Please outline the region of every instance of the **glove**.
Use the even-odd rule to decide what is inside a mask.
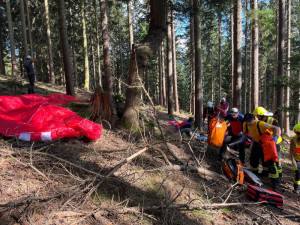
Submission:
[[[278,140],[278,136],[274,136],[270,141],[274,140],[275,142],[276,144]]]
[[[203,126],[204,127],[205,127],[205,123],[204,120],[202,124]]]
[[[246,142],[245,141],[245,137],[244,139],[243,137],[239,139],[241,142],[242,143]]]
[[[243,133],[244,132],[241,132],[237,135],[240,137],[242,137]]]
[[[36,52],[33,52],[33,55],[36,55]]]

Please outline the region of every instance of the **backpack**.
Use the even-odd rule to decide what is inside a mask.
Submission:
[[[279,208],[283,206],[283,202],[284,196],[280,194],[270,190],[261,188],[256,186],[249,185],[245,194],[255,201],[264,202],[266,202],[276,207],[280,207]]]
[[[211,145],[215,146],[220,147],[222,146],[226,130],[227,130],[227,126],[225,120],[221,118],[215,117],[210,122],[209,127],[209,131],[208,144]]]
[[[226,175],[229,179],[235,181],[233,182],[238,182],[241,184],[243,184],[244,180],[244,175],[242,162],[238,158],[234,159],[232,158],[230,158],[225,161],[224,160],[223,168]]]
[[[276,150],[276,145],[275,141],[270,141],[272,138],[273,137],[271,133],[269,132],[268,131],[263,134],[262,134],[260,129],[259,124],[261,121],[258,121],[257,124],[257,128],[259,132],[260,135],[259,140],[261,145],[263,149],[264,157],[264,162],[271,160],[276,161],[274,162],[279,162],[278,157],[277,148]],[[248,126],[246,123],[246,129],[248,134]]]

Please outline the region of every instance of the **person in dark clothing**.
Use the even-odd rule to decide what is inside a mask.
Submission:
[[[243,114],[239,113],[238,109],[236,108],[232,108],[230,114],[226,115],[224,119],[226,120],[224,121],[229,121],[230,126],[228,130],[228,135],[225,136],[222,147],[220,148],[219,157],[222,161],[224,158],[228,144],[232,143],[239,140],[240,139],[242,135],[244,118]],[[241,143],[233,147],[237,147],[239,151],[239,156],[242,163],[245,163],[245,150],[244,143]]]
[[[192,125],[194,121],[194,118],[193,117],[189,117],[189,119],[188,120],[181,123],[179,123],[175,125],[177,130],[178,129],[179,129],[181,133],[186,133],[187,135],[187,136],[191,137],[193,133],[191,127],[192,129]]]
[[[33,58],[29,55],[28,54],[27,59],[25,63],[24,64],[25,70],[26,70],[29,81],[28,95],[29,94],[33,94],[35,93],[34,90],[35,75],[33,66],[33,62],[37,61],[36,60],[36,52],[33,52]]]
[[[207,105],[203,110],[203,128],[205,125],[205,120],[207,117],[207,123],[209,127],[209,125],[211,120],[219,115],[219,108],[217,107],[213,107],[213,103],[209,101],[208,103],[207,101]]]
[[[220,105],[220,110],[221,108],[220,113],[220,117],[223,118],[227,115],[229,107],[229,103],[227,102],[225,97],[224,96],[221,100]]]

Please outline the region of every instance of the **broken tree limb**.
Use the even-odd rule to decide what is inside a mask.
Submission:
[[[159,169],[164,170],[169,170],[182,171],[186,171],[197,172],[202,175],[220,179],[227,182],[229,180],[226,177],[215,172],[202,168],[193,166],[176,165],[173,165],[169,166],[164,166],[159,168]]]
[[[137,207],[139,206],[134,207],[124,208],[115,208],[114,210],[118,211],[118,213],[122,213],[137,212],[142,210],[147,211],[162,209],[166,209],[166,208],[170,209],[189,210],[194,210],[206,208],[212,208],[225,207],[236,206],[253,205],[257,205],[266,203],[264,202],[247,202],[243,203],[237,202],[239,203],[225,203],[227,204],[221,203],[201,204],[176,204],[152,206],[145,206]],[[102,208],[100,209],[104,209],[106,208]]]
[[[168,165],[172,165],[165,154],[164,155],[163,151],[158,148],[154,147],[152,147],[152,149],[160,153],[164,159],[165,161]]]
[[[114,172],[120,168],[125,164],[129,162],[136,157],[149,149],[150,148],[146,147],[141,150],[132,155],[124,160],[116,166],[114,168],[106,177],[109,177],[114,174]]]

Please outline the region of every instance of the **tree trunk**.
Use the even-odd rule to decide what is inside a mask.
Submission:
[[[258,107],[259,105],[259,63],[258,59],[259,60],[258,35],[257,17],[256,15],[257,15],[256,11],[258,7],[258,3],[257,0],[251,0],[251,10],[255,12],[255,15],[252,27],[251,29],[252,35],[251,43],[252,47],[251,49],[252,51],[251,58],[252,56],[251,64],[252,70],[251,68],[252,90],[252,99],[251,97],[252,102],[251,107],[252,105],[252,109],[248,109],[251,111]]]
[[[47,31],[48,49],[49,62],[50,74],[49,80],[51,84],[55,84],[55,77],[53,63],[52,50],[51,33],[50,26],[49,11],[48,0],[44,0],[45,8],[45,13],[46,21]]]
[[[222,96],[222,54],[222,49],[221,45],[222,39],[222,15],[220,11],[218,14],[218,46],[218,68],[219,86],[219,93],[218,95],[219,99],[217,100],[221,100]]]
[[[164,102],[163,101],[163,78],[162,73],[163,69],[162,64],[162,49],[160,45],[159,50],[158,57],[159,73],[159,105],[163,106]]]
[[[173,1],[174,0],[169,0],[168,3],[168,13],[167,20],[168,18],[167,29],[167,58],[168,82],[168,91],[167,95],[168,101],[168,115],[172,117],[174,113],[174,91],[173,86],[174,88],[174,77],[173,68],[172,63],[173,65],[172,48],[172,32],[171,9]]]
[[[248,77],[248,43],[248,16],[247,18],[248,10],[248,0],[246,0],[245,3],[245,12],[246,10],[245,25],[245,57],[244,62],[245,60],[244,69],[244,97],[243,95],[244,101],[244,105],[243,112],[246,113],[247,111],[247,93],[248,87],[247,83]]]
[[[113,98],[113,85],[111,68],[111,64],[109,46],[108,24],[108,16],[107,11],[106,4],[105,0],[99,0],[100,6],[101,15],[102,29],[103,52],[104,62],[104,88],[105,92],[107,92],[109,100],[111,111],[111,113],[110,118],[106,118],[111,124],[114,127],[117,115],[115,106]]]
[[[132,46],[134,42],[133,28],[132,21],[131,7],[130,0],[127,0],[127,7],[128,19],[129,31],[130,47],[130,51],[132,51]]]
[[[299,100],[298,102],[298,105],[297,110],[298,108],[298,113],[296,114],[297,118],[297,123],[300,123],[300,102]],[[298,71],[298,83],[300,83],[300,68]],[[299,99],[300,97],[300,86],[298,86],[298,101]]]
[[[85,77],[84,87],[86,90],[90,90],[90,80],[89,63],[88,58],[87,41],[86,30],[85,13],[85,0],[81,0],[81,17],[82,27],[83,41],[84,59]]]
[[[57,0],[58,12],[59,19],[60,35],[62,51],[63,55],[64,67],[66,86],[66,92],[68,95],[75,96],[74,85],[73,87],[72,69],[70,59],[69,47],[68,40],[68,35],[67,30],[65,13],[64,0]]]
[[[0,74],[6,75],[5,74],[5,66],[4,57],[3,50],[4,52],[3,43],[3,34],[1,29],[0,32]],[[4,27],[3,15],[1,12],[0,19],[0,26],[1,28]]]
[[[190,111],[194,116],[195,114],[195,45],[194,22],[194,13],[192,9],[193,9],[193,0],[190,0],[190,9],[191,7],[190,16],[190,49],[191,53],[190,60],[190,71],[191,69],[190,76],[191,83],[190,98]]]
[[[241,109],[241,98],[242,70],[241,54],[242,38],[242,31],[241,26],[242,28],[241,13],[241,8],[242,3],[241,0],[237,0],[235,5],[234,8],[235,8],[234,13],[234,37],[235,35],[234,41],[235,39],[234,46],[234,73],[233,94],[233,101],[232,106]]]
[[[213,42],[215,41],[211,40],[210,54],[211,56],[210,60],[211,66],[211,88],[210,86],[211,90],[210,101],[213,102],[214,102],[214,72],[215,74],[214,68],[215,64],[214,63],[215,58],[213,57],[214,51],[214,44]]]
[[[32,32],[31,25],[31,20],[29,15],[30,15],[29,3],[28,2],[29,0],[24,1],[26,2],[26,7],[27,21],[28,33],[30,48],[30,56],[33,52],[33,44],[31,30]]]
[[[10,0],[6,0],[7,15],[8,23],[9,34],[10,44],[11,56],[12,70],[12,74],[13,76],[17,76],[18,74],[18,70],[17,66],[15,50],[14,37],[13,27],[11,13],[11,9]]]
[[[172,62],[173,68],[173,72],[174,92],[175,111],[175,112],[179,112],[179,103],[178,96],[177,79],[177,71],[176,50],[176,46],[175,29],[175,24],[173,12],[173,8],[171,11],[171,19],[172,23],[171,25],[172,31],[171,29],[172,35],[172,57],[173,61]]]
[[[279,0],[279,5],[278,26],[278,46],[277,59],[278,63],[277,72],[277,84],[279,84],[279,80],[283,78],[284,76],[284,50],[285,36],[284,38],[285,32],[285,0]],[[276,95],[277,99],[276,104],[276,110],[278,110],[278,118],[279,126],[282,127],[283,123],[283,118],[282,111],[281,107],[285,104],[283,104],[284,96],[284,89],[281,84],[280,87],[276,87]]]
[[[147,66],[150,59],[153,55],[155,50],[157,50],[162,41],[165,34],[166,27],[166,16],[167,4],[166,0],[150,0],[150,22],[149,29],[148,33],[144,39],[140,44],[133,48],[131,55],[130,67],[129,74],[128,83],[129,87],[127,88],[126,95],[125,110],[124,108],[123,120],[125,124],[129,125],[138,126],[139,107],[141,102],[142,78],[143,72],[145,67]]]
[[[287,49],[286,56],[287,63],[286,74],[286,78],[289,82],[290,76],[290,64],[291,46],[290,34],[291,30],[291,0],[287,0],[287,35],[286,39],[287,43],[287,46],[286,51]],[[285,97],[284,101],[285,103],[284,122],[284,131],[289,137],[290,130],[289,121],[290,123],[289,114],[289,108],[290,94],[290,90],[288,85],[286,85],[285,92]]]
[[[94,46],[93,35],[90,35],[91,45],[92,60],[93,74],[93,81],[92,85],[93,83],[92,87],[93,86],[92,90],[96,90],[97,86],[96,71],[96,64],[95,53]]]
[[[235,57],[234,52],[235,38],[234,22],[235,18],[234,19],[235,11],[235,5],[232,0],[231,5],[231,21],[230,19],[231,25],[231,97],[230,101],[232,105],[233,104],[234,92],[234,68],[235,64],[234,59]],[[220,102],[221,100],[221,95],[220,93],[219,100]]]
[[[21,58],[25,59],[28,54],[28,46],[26,30],[25,14],[24,9],[24,1],[22,0],[20,0],[20,12],[21,22],[22,32],[23,46],[22,44],[23,48],[23,57]]]
[[[195,108],[195,125],[199,128],[201,128],[203,111],[203,93],[202,74],[202,56],[201,35],[201,21],[200,8],[201,8],[200,4],[198,0],[194,0],[194,21],[195,43]]]
[[[98,79],[98,83],[99,87],[102,87],[102,81],[101,66],[101,62],[100,45],[100,37],[99,33],[98,18],[97,13],[98,11],[97,6],[97,2],[98,1],[94,0],[95,21],[96,26],[96,30],[97,46],[97,69]]]
[[[119,34],[119,61],[120,59],[119,68],[118,85],[118,93],[122,94],[122,82],[124,70],[123,65],[123,43],[122,34],[122,30],[120,22],[120,18],[119,20],[119,32],[118,30]]]
[[[163,100],[163,106],[166,106],[167,105],[166,94],[166,79],[165,62],[164,45],[164,41],[162,41],[161,44],[161,54],[162,62],[161,60],[162,66],[161,64],[162,68],[162,84]]]

